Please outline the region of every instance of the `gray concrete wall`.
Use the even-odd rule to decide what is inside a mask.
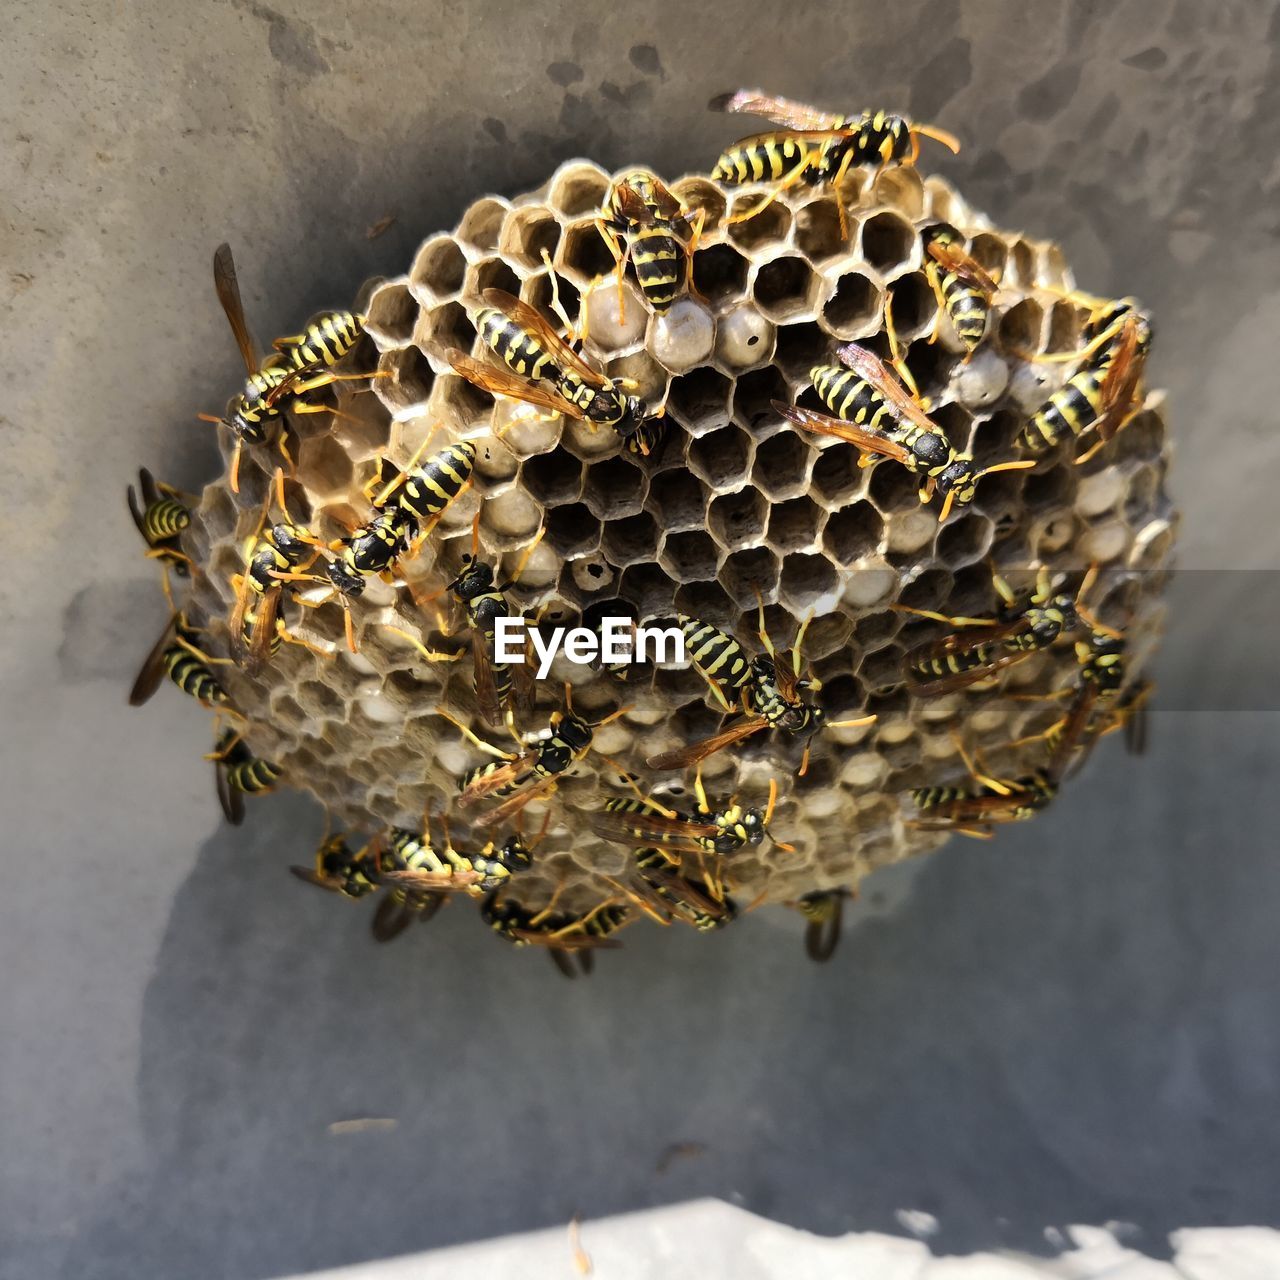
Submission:
[[[439,4],[77,4],[5,6],[0,78],[0,276],[7,375],[0,410],[0,509],[7,621],[0,633],[0,788],[7,873],[0,914],[0,1276],[268,1276],[710,1194],[815,1231],[897,1230],[896,1209],[933,1212],[946,1249],[1042,1245],[1046,1224],[1129,1219],[1153,1250],[1176,1225],[1274,1221],[1279,1040],[1275,767],[1280,750],[1275,651],[1277,333],[1280,318],[1278,13],[1272,2],[961,3]],[[222,404],[239,368],[207,280],[212,245],[233,241],[255,326],[269,333],[407,263],[415,244],[482,191],[525,189],[573,154],[676,171],[708,164],[734,129],[702,110],[710,93],[744,82],[835,105],[884,104],[948,126],[967,147],[938,166],[1000,223],[1056,236],[1090,288],[1141,295],[1161,324],[1152,377],[1173,391],[1183,525],[1180,580],[1151,757],[1137,765],[1109,748],[1065,801],[1034,825],[876,877],[836,962],[819,972],[802,960],[794,918],[768,914],[715,940],[640,936],[577,989],[500,949],[455,908],[418,938],[377,950],[361,913],[291,887],[281,868],[313,843],[318,816],[293,797],[257,805],[243,836],[221,827],[209,792],[206,722],[175,694],[129,715],[123,692],[164,611],[120,498],[138,462],[190,487],[212,474],[216,451],[192,412]],[[331,1120],[394,1116],[395,1131],[330,1137]],[[683,1140],[706,1149],[656,1174],[661,1149]],[[372,242],[364,229],[391,212],[399,220]]]

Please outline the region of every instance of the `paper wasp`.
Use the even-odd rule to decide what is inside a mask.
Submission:
[[[347,843],[345,835],[340,834],[324,837],[317,847],[313,867],[293,865],[289,868],[292,874],[308,883],[352,899],[360,899],[376,891],[379,886],[369,844],[354,852]]]
[[[638,168],[612,184],[606,200],[603,214],[596,222],[616,262],[619,320],[624,319],[623,273],[628,256],[632,261],[640,291],[655,313],[664,314],[682,291],[691,289],[694,251],[705,219],[705,210],[701,210],[690,220],[681,202],[653,172]]]
[[[412,555],[434,528],[441,515],[470,483],[476,454],[474,446],[465,441],[451,444],[419,466],[418,461],[430,440],[429,435],[402,471],[381,458],[377,473],[365,490],[375,508],[372,519],[326,547],[341,554],[325,564],[325,578],[293,571],[274,574],[279,582],[300,581],[328,583],[345,612],[346,640],[351,653],[357,652],[350,600],[362,596],[369,576],[390,577],[402,559]],[[455,661],[461,654],[438,654],[417,645],[428,661]],[[375,498],[371,492],[390,475],[389,479]]]
[[[127,489],[128,506],[135,526],[147,545],[146,557],[159,561],[165,574],[164,585],[166,596],[172,600],[167,574],[170,569],[180,578],[187,578],[191,570],[191,559],[181,550],[180,539],[183,532],[190,524],[191,512],[183,500],[186,496],[170,486],[156,481],[146,467],[139,469],[138,492],[131,484]]]
[[[954,505],[965,506],[975,498],[978,483],[985,475],[1035,466],[1033,461],[1011,461],[976,470],[972,454],[956,452],[942,429],[931,420],[918,402],[872,352],[851,342],[835,352],[843,367],[832,365],[816,366],[809,372],[814,390],[834,416],[773,400],[773,408],[800,428],[851,443],[863,453],[858,465],[866,467],[885,456],[924,478],[919,500],[927,503],[936,491],[945,496],[938,520],[945,521]]]
[[[246,320],[231,248],[225,242],[214,252],[214,286],[249,375],[228,416],[196,415],[202,420],[226,426],[236,440],[230,476],[231,491],[239,493],[239,467],[242,447],[266,444],[269,431],[279,426],[286,399],[293,413],[336,412],[327,406],[306,403],[300,397],[320,387],[343,381],[367,379],[378,374],[336,374],[327,369],[348,352],[363,333],[364,317],[347,312],[327,312],[300,334],[276,340],[275,351],[263,362]],[[291,463],[283,440],[280,449]]]
[[[629,451],[649,454],[654,438],[652,417],[644,402],[627,392],[628,380],[611,378],[580,357],[536,309],[500,289],[486,289],[482,295],[485,306],[475,315],[475,325],[482,340],[507,367],[503,369],[451,347],[444,355],[455,372],[488,393],[509,397],[554,414],[563,414],[598,427],[610,427],[622,437]]]
[[[846,900],[854,895],[848,890],[842,889],[812,891],[786,904],[801,913],[806,919],[804,938],[805,953],[816,963],[824,963],[830,960],[837,948],[842,934],[843,911]]]
[[[1086,363],[1032,415],[1019,438],[1031,453],[1042,454],[1070,437],[1078,439],[1092,428],[1097,441],[1075,459],[1078,465],[1087,461],[1127,423],[1140,399],[1142,376],[1152,340],[1151,322],[1132,299],[1097,303],[1083,334],[1087,344],[1083,351],[1069,354],[1068,359],[1086,358]],[[1041,356],[1040,360],[1055,360],[1057,356]]]
[[[233,653],[240,664],[252,674],[277,651],[282,641],[300,645],[321,656],[328,656],[324,651],[293,635],[279,615],[281,599],[294,581],[305,578],[305,572],[319,555],[320,542],[309,533],[289,520],[283,485],[283,474],[277,467],[272,491],[268,492],[256,530],[245,543],[245,572],[232,577],[231,584],[237,598],[229,623]],[[273,493],[285,518],[271,525],[264,534]]]
[[[801,678],[801,650],[809,619],[801,624],[792,647],[789,664],[780,663],[766,630],[761,604],[759,636],[766,652],[748,660],[741,644],[735,638],[706,623],[684,615],[678,615],[689,657],[722,708],[728,713],[741,712],[741,718],[707,739],[648,758],[648,766],[660,770],[684,769],[766,728],[776,728],[806,741],[800,775],[806,773],[810,740],[823,726],[832,728],[855,727],[874,722],[875,715],[837,722],[827,722],[824,708],[807,700],[803,693],[816,687],[814,680]]]
[[[900,116],[880,111],[848,116],[825,112],[788,99],[772,96],[753,90],[743,90],[714,97],[708,105],[711,110],[760,116],[781,127],[782,132],[757,134],[740,140],[721,155],[712,172],[712,178],[731,185],[770,180],[776,185],[768,197],[735,222],[754,216],[800,180],[812,185],[830,184],[837,195],[842,240],[848,233],[846,214],[838,191],[850,166],[873,166],[879,171],[894,165],[914,165],[919,156],[919,138],[929,137],[955,153],[961,145],[953,135],[935,127],[913,123]]]
[[[471,650],[473,661],[473,683],[480,712],[491,725],[500,725],[505,710],[522,718],[529,713],[533,700],[533,669],[529,662],[517,663],[499,662],[496,657],[496,619],[513,615],[505,593],[515,585],[544,533],[542,529],[526,549],[511,578],[500,584],[496,584],[494,570],[479,559],[479,511],[473,523],[472,551],[464,558],[461,571],[445,588],[465,611],[471,632]],[[388,629],[406,638],[422,652],[423,647],[419,639],[400,628]]]
[[[273,790],[283,771],[278,765],[255,756],[243,740],[239,731],[229,727],[220,737],[213,753],[205,758],[214,761],[216,790],[221,808],[228,822],[238,827],[244,820],[244,795],[262,794]]]
[[[374,841],[374,865],[380,880],[397,887],[415,891],[443,891],[462,890],[475,894],[492,891],[504,885],[513,874],[532,865],[532,855],[519,835],[513,835],[500,847],[490,842],[478,853],[463,853],[452,846],[445,819],[440,819],[444,830],[444,844],[437,849],[432,841],[428,814],[420,832],[405,828],[391,828],[385,840]]]
[[[553,713],[544,735],[529,742],[517,737],[518,752],[506,752],[481,739],[452,715],[441,709],[437,713],[452,723],[476,746],[494,759],[469,771],[460,779],[461,805],[467,808],[488,795],[504,801],[475,821],[477,827],[490,827],[518,814],[532,801],[553,791],[558,776],[584,757],[591,748],[595,731],[625,714],[630,708],[620,708],[599,721],[591,722],[573,712],[570,685],[565,685],[566,711]]]
[[[199,630],[189,625],[181,611],[175,611],[143,663],[130,692],[129,701],[130,706],[141,706],[153,696],[165,674],[183,692],[194,698],[204,707],[229,707],[230,700],[211,668],[216,665],[228,665],[229,659],[212,657],[198,647]]]
[[[1094,623],[1082,602],[1089,593],[1098,573],[1096,564],[1087,571],[1075,596],[1058,590],[1045,567],[1038,571],[1035,585],[1030,594],[1019,596],[999,574],[992,572],[993,584],[1002,604],[995,617],[957,617],[895,604],[894,609],[963,629],[911,649],[903,661],[908,688],[919,696],[934,696],[966,688],[1053,645],[1063,634]]]
[[[617,949],[621,944],[610,936],[630,921],[631,913],[613,899],[607,899],[581,916],[571,916],[554,911],[557,893],[545,907],[536,913],[517,903],[501,899],[496,893],[488,896],[481,905],[481,917],[496,934],[516,946],[539,946],[547,948],[556,967],[567,979],[589,974],[594,966],[594,951],[601,949]]]
[[[964,237],[953,227],[945,223],[937,223],[925,229],[920,236],[926,257],[925,272],[939,305],[948,317],[957,336],[970,356],[976,350],[986,331],[991,303],[999,288],[998,283],[964,250]]]

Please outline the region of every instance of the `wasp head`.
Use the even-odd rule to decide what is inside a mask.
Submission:
[[[511,872],[529,867],[533,861],[530,851],[523,843],[519,836],[513,835],[499,849],[496,854],[497,860]]]
[[[485,594],[494,588],[493,568],[468,554],[464,559],[462,569],[458,576],[446,587],[458,600],[465,601]]]
[[[366,584],[364,578],[351,570],[340,560],[333,560],[326,565],[326,572],[328,577],[338,591],[347,596],[358,597],[363,593]]]

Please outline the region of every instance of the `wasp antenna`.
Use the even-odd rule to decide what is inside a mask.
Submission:
[[[961,147],[959,139],[949,132],[934,125],[912,124],[909,131],[913,134],[929,138],[941,144],[954,154],[959,154]]]

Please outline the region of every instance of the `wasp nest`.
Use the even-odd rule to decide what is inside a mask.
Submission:
[[[367,337],[346,364],[381,371],[368,390],[340,397],[340,417],[305,416],[291,430],[290,517],[332,540],[370,516],[362,491],[381,453],[402,464],[426,438],[476,444],[475,481],[406,568],[414,588],[374,581],[353,608],[359,653],[346,650],[340,606],[284,604],[291,627],[330,657],[287,643],[258,676],[225,669],[252,750],[282,766],[284,783],[312,790],[346,830],[370,834],[391,824],[417,828],[426,809],[449,814],[456,846],[485,842],[457,805],[459,776],[485,759],[437,710],[444,707],[491,743],[513,745],[478,716],[463,624],[449,634],[442,586],[460,571],[478,510],[481,556],[509,575],[540,528],[546,530],[510,596],[546,626],[625,614],[648,622],[687,613],[729,631],[757,652],[758,601],[779,652],[808,618],[804,652],[831,720],[875,712],[874,725],[819,732],[804,776],[797,776],[802,744],[769,730],[705,761],[711,803],[764,803],[772,778],[781,792],[771,830],[792,852],[767,843],[734,854],[724,870],[739,899],[791,900],[809,891],[855,886],[872,869],[936,846],[944,836],[912,827],[906,793],[918,785],[966,782],[961,741],[1005,777],[1026,775],[1045,760],[1044,743],[1009,744],[1052,723],[1064,704],[1010,696],[1064,689],[1078,680],[1075,656],[1066,644],[1012,666],[996,689],[914,698],[903,685],[903,653],[944,629],[891,608],[895,603],[967,616],[993,613],[992,564],[1022,586],[1040,563],[1056,571],[1108,568],[1091,613],[1128,633],[1134,677],[1159,632],[1159,591],[1173,540],[1160,395],[1085,466],[1058,451],[1031,470],[992,474],[946,523],[917,497],[918,480],[891,460],[863,469],[852,445],[799,432],[770,406],[806,393],[811,365],[828,361],[837,342],[858,339],[885,356],[885,302],[935,420],[982,465],[1018,456],[1017,431],[1074,365],[1027,360],[1027,353],[1076,349],[1087,312],[1060,295],[1074,283],[1054,246],[995,229],[942,181],[905,168],[847,181],[848,237],[832,193],[799,186],[746,222],[728,218],[762,193],[689,176],[671,185],[691,211],[706,210],[689,295],[657,317],[627,279],[620,313],[609,252],[595,224],[611,178],[593,163],[569,162],[540,190],[513,200],[489,196],[469,206],[454,232],[429,237],[406,276],[367,288]],[[611,893],[630,851],[595,838],[582,814],[627,791],[614,765],[685,810],[692,778],[647,770],[645,758],[714,733],[723,714],[692,667],[639,667],[625,679],[560,659],[539,691],[527,732],[545,725],[572,681],[573,707],[594,719],[625,705],[546,803],[529,807],[526,835],[551,811],[546,836],[508,894],[536,908],[563,882],[562,905],[583,910]],[[547,312],[553,279],[570,318],[588,320],[586,352],[611,374],[633,378],[650,405],[666,399],[665,437],[648,458],[626,451],[616,432],[498,402],[451,371],[443,353],[452,347],[485,357],[471,320],[483,290],[497,286]],[[216,629],[234,604],[229,578],[243,569],[243,541],[257,526],[274,458],[247,450],[238,496],[222,480],[206,489],[183,545],[207,573],[195,579],[190,618]],[[1002,282],[986,343],[966,363],[923,271],[919,227],[942,218],[969,236],[970,254]],[[386,623],[414,632],[432,649],[464,653],[457,663],[428,663]]]

